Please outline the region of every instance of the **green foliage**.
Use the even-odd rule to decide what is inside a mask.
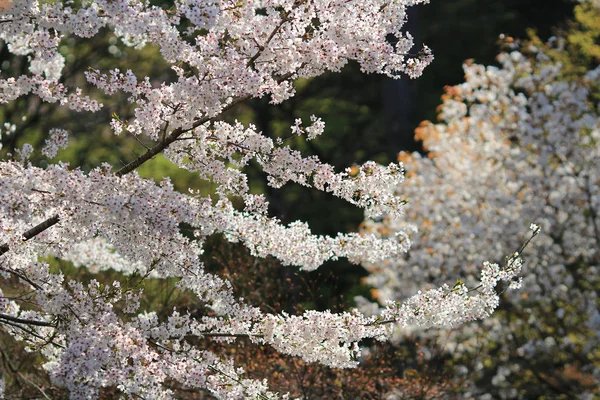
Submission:
[[[533,30],[528,30],[529,42],[534,46],[543,49],[545,53],[563,65],[562,78],[566,80],[580,79],[588,71],[600,65],[600,8],[596,7],[590,2],[578,4],[574,9],[573,18],[559,34],[559,39],[551,46],[547,45]],[[600,87],[591,87],[591,98],[596,101],[600,100]]]
[[[592,5],[592,3],[584,3],[575,7],[574,16],[574,21],[570,24],[568,33],[566,37],[568,42],[571,47],[571,52],[581,58],[581,64],[591,66],[600,64],[600,9]]]

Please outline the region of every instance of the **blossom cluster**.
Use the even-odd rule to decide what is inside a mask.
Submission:
[[[368,282],[376,288],[380,302],[405,300],[424,287],[458,279],[470,287],[482,284],[490,275],[484,271],[480,279],[481,253],[498,262],[520,246],[526,226],[535,221],[530,227],[539,236],[526,252],[535,262],[536,268],[523,268],[521,294],[502,293],[514,310],[527,309],[527,318],[519,318],[508,312],[502,320],[493,317],[484,323],[486,338],[496,343],[493,365],[499,397],[516,398],[520,394],[507,376],[521,369],[519,356],[535,363],[553,356],[569,364],[598,345],[600,302],[597,289],[600,282],[600,229],[600,112],[592,94],[599,86],[600,68],[591,69],[586,75],[568,79],[562,66],[538,48],[511,43],[511,51],[498,55],[499,67],[468,63],[464,65],[466,82],[446,89],[437,124],[424,121],[416,131],[416,138],[422,140],[428,155],[400,153],[407,172],[405,182],[396,189],[401,196],[420,199],[406,207],[406,220],[416,225],[418,233],[411,236],[412,246],[406,257],[367,266],[370,272]],[[484,357],[476,341],[478,325],[452,330],[449,347],[471,356]],[[378,232],[384,237],[406,229],[404,222],[389,219],[379,223],[370,222],[367,231]],[[582,373],[599,379],[599,364],[592,355],[581,368]],[[561,54],[567,52],[556,39],[548,48]],[[471,370],[473,379],[481,372]],[[514,365],[506,360],[515,357]]]

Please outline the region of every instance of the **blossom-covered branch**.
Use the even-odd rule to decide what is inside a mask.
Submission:
[[[295,94],[294,80],[338,71],[351,60],[357,62],[363,72],[415,77],[433,60],[428,48],[410,54],[414,39],[403,31],[407,7],[427,2],[423,0],[226,0],[178,0],[168,9],[137,0],[85,0],[79,3],[29,0],[14,3],[0,13],[0,38],[14,57],[27,65],[22,75],[0,76],[0,104],[15,103],[24,97],[58,105],[65,113],[96,113],[106,107],[102,99],[123,98],[127,117],[114,114],[107,124],[115,135],[129,134],[145,145],[146,151],[116,172],[108,163],[85,169],[52,160],[69,144],[69,131],[53,126],[40,150],[25,143],[0,163],[0,268],[3,278],[16,278],[18,290],[31,293],[27,300],[0,295],[0,325],[30,350],[40,352],[53,383],[68,389],[72,398],[97,398],[102,388],[114,387],[127,396],[157,399],[174,397],[172,385],[209,392],[220,398],[277,398],[265,381],[246,379],[233,362],[199,345],[200,340],[231,341],[244,336],[255,344],[272,346],[277,352],[330,366],[347,368],[357,365],[362,339],[387,339],[392,326],[357,312],[307,311],[300,315],[264,311],[235,296],[230,281],[208,272],[200,260],[206,238],[214,233],[243,244],[257,257],[275,256],[283,264],[310,270],[343,256],[353,262],[376,263],[405,252],[411,244],[403,230],[385,239],[371,233],[341,233],[331,236],[315,235],[304,221],[284,224],[269,215],[266,197],[251,192],[245,167],[253,160],[267,176],[267,184],[277,189],[290,181],[325,192],[365,210],[368,217],[402,218],[407,199],[390,191],[405,179],[402,162],[383,166],[370,162],[338,172],[334,167],[263,135],[254,125],[225,122],[224,112],[248,99],[269,96],[272,104],[281,103]],[[431,291],[386,310],[382,318],[404,324],[414,320],[423,326],[456,324],[488,315],[498,302],[493,288],[501,280],[511,280],[521,268],[517,258],[509,269],[486,264],[480,290],[485,296],[468,296],[464,289]],[[93,66],[77,79],[65,79],[63,49],[106,32],[112,32],[124,47],[156,49],[171,71],[160,78],[139,73],[135,65],[124,71]],[[171,279],[206,312],[158,312],[141,308],[142,282],[150,279]],[[176,191],[168,178],[159,183],[140,177],[135,169],[162,152],[172,164],[214,184],[212,195],[191,190],[186,195]],[[99,275],[109,270],[130,278],[129,283],[71,279],[51,266],[60,259]],[[325,123],[314,115],[308,127],[298,120],[290,127],[292,134],[311,140],[324,133]],[[185,236],[182,226],[194,232]],[[33,162],[44,155],[44,164]]]

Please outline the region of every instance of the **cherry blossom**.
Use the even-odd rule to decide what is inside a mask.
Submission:
[[[380,223],[369,222],[367,232],[379,232],[384,238],[406,229],[407,222],[415,224],[419,233],[410,235],[412,247],[406,256],[369,265],[368,282],[375,287],[381,303],[411,299],[418,290],[454,280],[471,288],[488,280],[490,271],[480,272],[482,262],[489,258],[499,263],[519,245],[527,226],[539,236],[524,253],[536,266],[522,267],[520,281],[508,280],[523,287],[521,293],[504,292],[509,316],[517,310],[527,310],[527,318],[489,319],[482,324],[486,338],[496,343],[494,384],[503,398],[518,398],[520,393],[511,384],[510,374],[517,374],[520,368],[517,356],[533,361],[555,353],[568,363],[578,358],[577,354],[598,347],[599,307],[597,288],[599,283],[600,207],[600,127],[599,110],[591,94],[599,85],[600,68],[592,69],[584,76],[566,79],[561,65],[538,48],[512,42],[510,51],[498,55],[499,67],[468,63],[464,65],[466,82],[446,89],[437,124],[425,122],[415,131],[429,155],[400,153],[407,171],[405,181],[395,189],[400,196],[419,200],[407,204],[405,219],[387,219]],[[481,326],[471,325],[452,331],[448,345],[455,355],[461,353],[474,357],[482,356],[475,339]],[[581,372],[599,378],[598,363],[589,358]],[[548,48],[561,53],[560,40],[555,40]],[[473,379],[482,372],[470,370]],[[512,355],[516,359],[512,365],[507,359]],[[573,342],[582,343],[580,351]]]
[[[105,163],[88,171],[59,161],[35,165],[31,155],[55,158],[68,144],[68,132],[62,127],[51,128],[42,150],[26,144],[0,163],[0,272],[4,280],[17,279],[24,291],[33,294],[27,304],[0,295],[0,322],[4,330],[44,357],[44,366],[55,385],[67,388],[74,399],[97,398],[104,387],[115,387],[129,398],[173,398],[172,383],[186,389],[207,391],[219,398],[283,398],[287,395],[271,392],[266,381],[248,379],[234,363],[194,344],[202,338],[228,342],[244,336],[258,345],[270,345],[279,352],[334,367],[347,368],[357,365],[362,339],[386,340],[395,324],[416,324],[426,327],[460,323],[489,315],[499,302],[494,288],[499,281],[513,281],[522,267],[517,254],[502,267],[486,262],[479,287],[445,286],[420,293],[403,304],[390,304],[380,316],[366,316],[359,312],[308,311],[301,315],[266,313],[234,296],[231,282],[206,271],[200,259],[206,237],[215,233],[245,245],[257,257],[273,256],[285,264],[312,271],[330,259],[344,257],[353,262],[376,263],[406,251],[411,243],[403,230],[384,238],[374,233],[340,233],[335,236],[316,235],[301,220],[286,225],[269,215],[266,197],[251,193],[245,168],[253,159],[267,175],[267,183],[276,189],[290,181],[329,193],[365,210],[369,217],[402,219],[407,197],[395,195],[390,189],[404,182],[403,163],[382,166],[371,162],[339,172],[334,167],[261,134],[255,126],[224,122],[222,113],[247,99],[266,96],[275,104],[294,96],[294,80],[339,70],[350,61],[356,61],[364,73],[417,77],[433,59],[428,47],[414,53],[412,35],[402,31],[407,8],[427,0],[260,0],[177,0],[169,10],[134,0],[63,2],[16,1],[0,13],[0,38],[12,54],[27,61],[27,72],[20,76],[0,76],[0,105],[26,96],[57,104],[72,113],[95,113],[105,106],[94,93],[126,94],[130,112],[127,118],[116,115],[107,124],[116,135],[129,134],[153,142],[146,152],[118,170]],[[69,87],[62,75],[65,63],[59,47],[68,45],[67,38],[84,41],[108,29],[127,47],[154,46],[172,68],[174,79],[170,82],[136,74],[135,69],[103,71],[92,66],[85,74],[83,87]],[[108,270],[143,279],[172,279],[211,312],[200,316],[175,310],[166,319],[140,307],[141,287],[124,287],[120,282],[80,281],[52,270],[48,260],[65,260],[99,275]],[[215,197],[191,190],[186,194],[177,192],[168,178],[159,183],[140,177],[135,169],[161,152],[175,165],[215,184]],[[311,140],[325,132],[324,122],[314,115],[306,127],[301,120],[290,127],[292,134]],[[182,225],[192,228],[193,238],[182,233]],[[6,121],[4,125],[8,133],[15,122]]]

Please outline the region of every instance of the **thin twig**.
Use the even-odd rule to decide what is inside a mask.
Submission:
[[[22,373],[18,372],[17,371],[17,376],[18,376],[36,389],[48,400],[52,400],[51,399],[40,386],[23,375]]]
[[[65,348],[66,347],[62,345],[54,342],[43,337],[39,335],[33,331],[26,329],[23,325],[17,324],[7,321],[3,321],[2,323],[22,330],[25,332],[30,335],[46,342],[46,344],[51,344],[57,347],[61,348]]]

